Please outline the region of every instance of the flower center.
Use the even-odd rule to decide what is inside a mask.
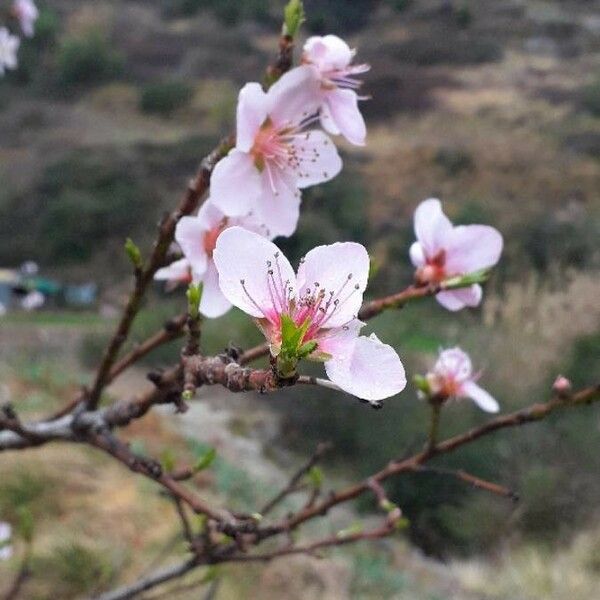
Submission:
[[[223,230],[227,228],[227,220],[225,217],[217,226],[211,229],[204,234],[203,242],[203,246],[208,256],[212,257],[214,250],[216,246],[217,239]]]
[[[427,257],[425,265],[417,269],[416,276],[417,282],[422,285],[426,285],[432,283],[439,283],[448,278],[445,268],[445,250],[440,250],[434,257]]]

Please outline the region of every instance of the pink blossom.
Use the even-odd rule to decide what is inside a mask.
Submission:
[[[366,125],[358,107],[358,102],[361,98],[357,95],[356,91],[363,83],[354,76],[367,72],[370,68],[367,64],[351,65],[355,52],[350,48],[345,41],[334,35],[327,35],[323,37],[317,36],[309,38],[304,46],[302,58],[302,62],[312,66],[318,77],[320,84],[319,90],[321,123],[324,129],[333,135],[342,134],[347,140],[353,144],[361,146],[365,144],[366,132]]]
[[[13,553],[13,549],[10,544],[12,533],[12,529],[10,524],[0,521],[0,560],[7,560],[11,558]]]
[[[234,226],[223,232],[218,239],[214,254],[221,290],[230,302],[254,318],[270,344],[272,356],[278,356],[282,348],[282,321],[291,319],[296,326],[304,331],[300,344],[312,347],[307,358],[324,362],[328,377],[344,391],[376,404],[382,399],[399,393],[406,385],[404,369],[394,349],[383,343],[374,335],[367,337],[358,335],[363,325],[356,317],[361,304],[369,273],[369,257],[363,245],[349,242],[316,247],[304,257],[296,274],[287,259],[273,243],[254,233]]]
[[[236,146],[225,158],[218,162],[212,174],[211,185],[215,206],[228,216],[242,216],[252,211],[258,220],[268,228],[273,236],[279,235],[288,236],[294,232],[298,221],[301,196],[299,190],[331,179],[341,170],[342,162],[333,143],[322,131],[305,129],[316,117],[318,84],[309,67],[299,67],[283,75],[266,94],[258,83],[247,83],[240,92],[237,109],[237,127]]]
[[[417,269],[416,276],[418,281],[423,284],[442,282],[450,278],[467,275],[494,266],[499,260],[503,246],[502,235],[493,227],[482,225],[453,226],[442,210],[440,201],[436,199],[429,199],[422,202],[415,211],[414,226],[417,239],[410,248],[410,258]],[[468,306],[477,306],[482,298],[482,289],[478,283],[465,288],[442,291],[436,295],[437,300],[448,310],[456,311]]]
[[[39,12],[35,4],[32,0],[15,0],[13,4],[13,13],[19,21],[23,34],[27,37],[33,37],[34,33],[34,25],[39,16]]]
[[[11,35],[6,27],[0,27],[0,76],[4,74],[5,69],[17,69],[17,54],[21,40],[16,36]]]
[[[499,406],[496,400],[486,391],[476,384],[479,375],[473,375],[470,358],[461,348],[456,347],[441,351],[433,370],[426,376],[432,395],[445,399],[453,397],[469,397],[484,411],[493,413],[498,412]]]
[[[209,198],[201,207],[197,216],[191,216],[183,217],[179,222],[176,229],[175,238],[185,257],[156,272],[155,279],[166,279],[174,283],[202,282],[203,286],[200,310],[206,317],[213,318],[221,316],[231,308],[231,304],[221,293],[218,283],[218,276],[213,257],[213,253],[218,236],[224,229],[237,225],[247,228],[267,237],[268,233],[264,227],[260,225],[254,217],[250,215],[242,217],[226,217]]]

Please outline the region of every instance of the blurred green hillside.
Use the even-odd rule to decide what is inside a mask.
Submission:
[[[346,169],[331,183],[306,190],[298,234],[280,244],[295,260],[315,245],[349,238],[367,245],[376,268],[369,294],[397,291],[412,280],[407,250],[412,240],[412,211],[423,198],[440,196],[456,223],[489,222],[502,231],[507,246],[503,259],[487,287],[483,308],[450,316],[431,300],[380,317],[369,326],[400,351],[410,376],[430,366],[439,347],[460,344],[483,370],[481,383],[497,397],[505,412],[548,397],[552,380],[560,371],[580,387],[598,379],[600,360],[600,0],[307,0],[304,34],[334,33],[347,36],[361,60],[372,64],[363,89],[371,98],[362,104],[369,130],[367,147],[358,149],[340,142]],[[259,80],[276,47],[282,2],[221,0],[42,0],[37,36],[22,45],[19,70],[0,79],[0,267],[15,267],[25,260],[37,260],[45,272],[72,282],[95,280],[101,284],[101,303],[118,306],[130,280],[122,243],[129,236],[147,250],[161,215],[174,205],[204,154],[233,127],[237,90],[246,81]],[[537,426],[502,434],[446,460],[445,466],[459,466],[514,488],[522,497],[517,505],[470,490],[455,481],[422,474],[391,484],[388,491],[410,520],[409,539],[425,553],[450,562],[467,595],[420,596],[395,572],[412,566],[404,554],[351,555],[352,564],[364,580],[352,583],[355,598],[561,598],[563,588],[547,574],[556,565],[582,573],[581,600],[598,584],[598,563],[582,566],[582,555],[598,555],[600,412],[590,407]],[[338,447],[325,471],[353,479],[422,444],[428,415],[411,386],[377,413],[332,393],[286,391],[272,404],[280,421],[279,448],[305,451],[322,439],[333,439]],[[8,321],[21,334],[0,336],[0,359],[7,364],[14,390],[44,388],[21,363],[40,363],[35,334],[49,327],[41,314],[39,322]],[[81,379],[98,355],[112,323],[103,319],[98,327],[83,327],[72,336],[73,372]],[[206,347],[217,352],[230,341],[250,346],[257,338],[248,321],[235,312],[207,326]],[[158,288],[133,337],[140,340],[184,304],[181,291],[166,299]],[[484,420],[470,404],[450,406],[441,419],[444,435]],[[165,365],[177,355],[177,343],[149,358],[149,364]],[[98,559],[107,582],[120,574]],[[524,567],[519,573],[509,559],[514,554]],[[50,399],[32,400],[32,411]],[[489,591],[482,581],[497,577]],[[129,541],[145,535],[136,529]]]

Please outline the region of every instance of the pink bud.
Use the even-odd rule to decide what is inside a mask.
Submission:
[[[563,376],[559,375],[554,382],[552,387],[553,391],[557,393],[560,396],[569,395],[572,389],[572,384],[570,380]]]

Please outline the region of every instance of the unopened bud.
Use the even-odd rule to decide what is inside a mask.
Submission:
[[[562,397],[569,396],[572,390],[572,385],[571,381],[567,378],[559,374],[554,382],[552,388],[555,393]]]
[[[124,247],[125,250],[135,269],[141,269],[143,263],[141,253],[139,249],[135,243],[130,239],[132,238],[127,238]]]

